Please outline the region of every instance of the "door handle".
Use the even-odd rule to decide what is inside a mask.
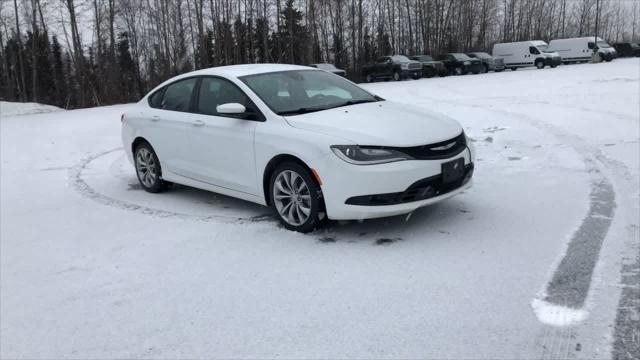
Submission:
[[[160,120],[160,117],[158,116],[152,116],[151,119],[151,121],[156,122]]]
[[[197,120],[192,123],[192,125],[195,127],[201,127],[205,125],[205,123],[204,122],[200,120]]]

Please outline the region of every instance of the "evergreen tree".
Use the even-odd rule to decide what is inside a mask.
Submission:
[[[117,60],[119,76],[120,100],[122,102],[130,102],[135,100],[137,96],[136,87],[136,77],[135,64],[130,52],[129,40],[127,32],[123,32],[119,34],[117,42]]]
[[[51,53],[53,66],[52,67],[53,72],[54,92],[53,104],[60,107],[65,107],[64,99],[65,100],[64,94],[67,88],[65,75],[64,70],[64,66],[62,56],[62,52],[61,47],[55,34],[52,39],[52,49]]]

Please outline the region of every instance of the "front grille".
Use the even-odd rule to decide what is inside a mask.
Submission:
[[[381,206],[398,204],[424,200],[446,194],[466,184],[472,178],[474,169],[473,163],[466,164],[464,175],[460,180],[449,183],[444,183],[441,174],[420,180],[411,185],[404,192],[380,194],[358,196],[352,197],[346,200],[345,204],[351,205],[370,206]]]
[[[412,147],[384,147],[387,148],[399,151],[409,155],[418,160],[436,160],[450,158],[462,152],[467,146],[464,132],[454,138],[442,142]]]
[[[409,68],[411,70],[418,70],[422,69],[422,64],[420,63],[409,63],[408,69]]]

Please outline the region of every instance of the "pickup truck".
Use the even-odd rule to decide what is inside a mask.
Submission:
[[[464,75],[470,72],[474,74],[480,73],[483,69],[483,65],[481,60],[477,59],[471,58],[465,54],[461,53],[448,53],[450,54],[443,55],[440,59],[444,64],[450,74],[455,75]]]
[[[422,64],[423,77],[430,78],[436,75],[441,76],[447,76],[447,70],[443,62],[434,60],[432,56],[428,55],[415,55],[410,57],[412,61],[413,60],[418,61]]]
[[[474,52],[466,54],[470,57],[478,59],[482,61],[483,65],[483,73],[491,71],[500,72],[505,69],[504,60],[501,58],[495,58],[487,53],[483,52]]]
[[[414,79],[419,79],[422,75],[422,65],[420,62],[411,60],[405,56],[401,55],[395,55],[391,56],[383,56],[377,59],[375,63],[363,66],[362,71],[363,76],[367,82],[371,82],[381,78],[386,79],[392,79],[398,81],[410,77]]]

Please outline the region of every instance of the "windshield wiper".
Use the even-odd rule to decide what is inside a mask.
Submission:
[[[301,108],[290,110],[283,111],[276,113],[279,115],[293,115],[309,113],[324,110],[328,109],[327,108],[321,107],[312,108],[308,107],[301,107]]]
[[[374,99],[368,99],[354,100],[350,100],[340,104],[338,104],[334,106],[328,107],[331,108],[335,108],[353,105],[365,103],[376,102],[381,101],[381,99],[376,98]]]

